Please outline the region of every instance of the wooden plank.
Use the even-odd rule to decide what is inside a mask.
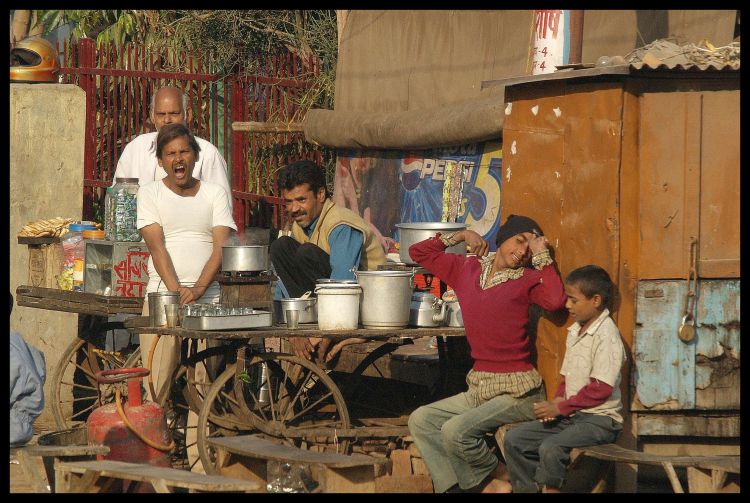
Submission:
[[[188,471],[142,464],[106,460],[102,461],[63,462],[56,464],[56,471],[60,473],[77,474],[83,474],[84,478],[78,485],[70,485],[67,489],[89,490],[95,479],[104,477],[150,483],[155,482],[161,488],[168,486],[200,491],[245,492],[257,491],[260,487],[259,483],[215,475],[206,475]]]
[[[584,455],[608,461],[659,466],[666,462],[675,467],[701,466],[708,467],[713,463],[719,463],[715,466],[733,466],[734,457],[739,464],[739,457],[729,456],[669,456],[636,451],[624,448],[615,444],[603,444],[579,449]]]
[[[233,131],[260,133],[300,132],[304,130],[302,123],[298,123],[292,122],[288,123],[280,122],[264,122],[252,121],[246,122],[234,121],[231,126]]]
[[[18,236],[18,244],[27,245],[40,245],[47,244],[60,243],[61,239],[58,237],[36,237],[22,236]]]
[[[434,493],[432,480],[429,474],[415,474],[408,476],[384,476],[375,478],[375,492],[379,494],[382,493]]]
[[[333,468],[350,468],[354,467],[385,464],[388,460],[358,454],[346,455],[328,452],[316,452],[304,450],[284,445],[277,444],[254,435],[245,435],[243,436],[210,438],[206,440],[213,446],[237,454],[259,459],[285,461],[292,463],[298,463],[321,464]]]
[[[23,449],[28,455],[44,457],[64,457],[105,455],[109,453],[109,447],[105,445],[34,445],[26,445]]]
[[[741,149],[740,130],[740,90],[734,90],[705,92],[700,94],[703,101],[701,131],[700,226],[698,273],[701,277],[722,278],[740,278],[740,153]]]
[[[232,331],[212,331],[188,330],[181,328],[149,327],[143,326],[128,328],[133,334],[152,333],[162,335],[168,335],[194,339],[241,339],[283,337],[319,337],[335,339],[359,338],[399,342],[404,338],[414,338],[438,336],[453,337],[465,337],[465,332],[463,328],[448,327],[426,328],[376,329],[368,329],[360,328],[352,330],[342,330],[330,331],[320,330],[315,325],[310,327],[302,326],[295,330],[289,330],[284,327],[278,326]]]
[[[144,299],[140,297],[116,297],[80,292],[21,285],[16,290],[16,300],[18,305],[50,310],[105,316],[119,314],[141,314],[143,306]]]
[[[408,477],[412,475],[411,455],[407,449],[396,449],[390,452],[390,459],[392,463],[392,475],[396,477]]]
[[[710,437],[732,438],[740,436],[741,420],[739,412],[732,415],[720,415],[705,413],[699,416],[686,415],[641,413],[637,415],[636,422],[639,436],[687,436]]]

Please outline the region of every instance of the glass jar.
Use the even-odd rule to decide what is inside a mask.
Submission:
[[[107,188],[105,199],[105,215],[104,229],[106,239],[112,241],[125,241],[136,242],[141,240],[141,235],[137,227],[137,204],[136,199],[139,186],[137,178],[116,178],[114,186]]]
[[[83,232],[89,230],[95,230],[96,228],[94,224],[73,223],[69,225],[68,232],[62,237],[61,242],[63,250],[63,262],[61,274],[58,278],[58,286],[62,289],[83,292],[84,266],[85,254],[85,246]]]

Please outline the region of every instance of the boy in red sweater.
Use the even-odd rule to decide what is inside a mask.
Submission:
[[[566,305],[575,322],[568,330],[565,355],[562,366],[560,382],[554,399],[534,404],[534,412],[538,420],[526,423],[507,432],[504,441],[504,451],[513,492],[560,492],[570,460],[570,451],[574,448],[615,442],[622,429],[620,382],[621,369],[625,359],[625,353],[618,328],[609,315],[609,308],[614,295],[614,286],[607,272],[599,266],[589,265],[573,270],[566,278],[565,287],[568,298]]]
[[[496,253],[488,255],[488,243],[474,231],[464,230],[428,239],[410,246],[409,255],[423,267],[452,286],[460,303],[467,338],[474,364],[467,377],[468,391],[418,408],[409,417],[409,429],[431,475],[436,493],[451,490],[495,492],[498,481],[493,477],[499,461],[486,444],[485,436],[504,424],[534,419],[533,404],[546,398],[541,377],[531,361],[530,341],[525,327],[529,318],[529,308],[533,303],[548,311],[562,309],[566,299],[562,283],[549,253],[547,240],[537,223],[528,217],[511,215],[499,230],[496,239],[498,247]],[[476,255],[466,257],[445,252],[445,248],[465,241],[468,251]]]

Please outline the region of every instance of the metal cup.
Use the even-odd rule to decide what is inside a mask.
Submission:
[[[287,328],[291,330],[299,328],[299,311],[295,310],[286,310],[286,314]]]
[[[167,323],[166,324],[167,328],[174,328],[179,326],[179,322],[180,304],[167,304],[164,306],[166,318]]]

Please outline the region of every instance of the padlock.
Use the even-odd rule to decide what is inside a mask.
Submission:
[[[678,330],[678,336],[683,342],[687,343],[693,340],[695,333],[695,328],[694,319],[691,314],[687,313],[682,319],[681,325]]]

